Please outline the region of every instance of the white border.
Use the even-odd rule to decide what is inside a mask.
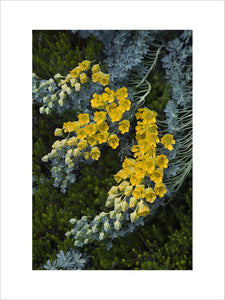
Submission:
[[[224,1],[80,1],[3,1],[1,5],[1,132],[2,157],[1,162],[1,263],[2,299],[223,299],[224,259],[224,199],[223,195],[224,179],[223,168],[224,146],[223,142],[224,132],[224,94],[223,90],[224,82]],[[32,271],[31,242],[31,209],[32,205],[31,192],[31,164],[32,146],[31,89],[32,29],[193,29],[194,39],[194,203],[194,271],[63,271]]]

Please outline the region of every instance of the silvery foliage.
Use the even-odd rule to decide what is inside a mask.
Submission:
[[[166,131],[174,136],[176,143],[173,151],[165,151],[170,162],[168,169],[165,170],[166,186],[170,196],[174,195],[178,190],[181,185],[192,168],[192,31],[187,30],[183,32],[179,38],[169,42],[166,48],[167,53],[162,60],[162,66],[165,70],[165,77],[171,85],[171,91],[172,99],[168,101],[168,103],[164,111],[166,116]]]
[[[82,30],[71,32],[78,32],[81,37],[86,38],[92,35],[98,39],[104,46],[103,52],[105,56],[103,63],[107,65],[108,73],[112,74],[110,79],[113,84],[117,87],[128,82],[131,73],[136,73],[137,78],[143,76],[147,71],[148,67],[144,65],[140,66],[146,55],[149,51],[149,43],[154,41],[157,36],[157,31],[141,30],[88,30],[90,31]]]
[[[85,269],[85,268],[89,261],[89,257],[86,253],[82,253],[78,250],[71,249],[65,254],[61,249],[60,251],[57,255],[57,259],[52,262],[48,260],[45,266],[43,267],[47,270],[80,270]]]

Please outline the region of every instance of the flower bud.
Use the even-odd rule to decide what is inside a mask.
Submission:
[[[101,212],[99,215],[100,218],[102,218],[106,216],[108,214],[104,212]]]
[[[100,217],[98,216],[97,215],[94,219],[94,222],[99,222],[100,221]]]
[[[116,203],[115,205],[114,203],[114,208],[115,212],[121,212],[122,206],[121,208],[121,203]]]
[[[46,156],[42,157],[42,161],[44,162],[48,162],[48,155],[44,155]]]
[[[69,149],[66,154],[66,155],[70,157],[71,156],[73,156],[73,150],[71,149]]]
[[[75,78],[72,78],[70,81],[72,87],[74,87],[76,82],[77,82]]]
[[[90,239],[86,238],[85,237],[84,244],[86,244],[90,241],[88,240]]]
[[[81,86],[80,83],[77,82],[75,85],[75,89],[76,91],[80,91]]]
[[[109,231],[110,225],[108,222],[105,222],[104,225],[104,229],[107,233],[108,229]]]
[[[63,134],[62,129],[58,128],[56,128],[54,134],[56,136],[62,136]]]
[[[114,226],[116,230],[120,230],[122,226],[120,222],[117,220],[114,222]]]
[[[68,87],[67,86],[66,90],[65,90],[68,95],[71,94],[71,89]]]
[[[122,211],[125,212],[129,207],[129,206],[126,200],[122,202],[121,205]]]
[[[67,145],[67,139],[63,139],[62,141],[61,139],[61,146],[64,147]]]
[[[51,108],[53,107],[53,103],[51,101],[48,103],[48,107]]]
[[[58,73],[54,75],[54,79],[57,80],[63,78],[63,76],[59,73]]]
[[[133,187],[131,186],[126,186],[124,190],[124,195],[128,196],[126,197],[130,196],[133,190]]]
[[[122,218],[122,213],[116,213],[116,218],[119,222]]]
[[[68,168],[71,169],[74,167],[74,163],[73,162],[68,164]]]
[[[95,233],[99,230],[97,229],[96,225],[95,225],[93,226],[92,227],[92,232]]]
[[[64,104],[62,99],[61,99],[59,100],[58,101],[59,104],[62,108],[63,104]]]
[[[73,218],[68,221],[72,224],[75,224],[77,220],[74,218]]]
[[[40,114],[43,114],[45,109],[43,108],[45,107],[40,107],[39,110]]]
[[[99,239],[102,240],[104,239],[104,232],[101,232],[99,235]]]
[[[71,162],[72,164],[72,162],[71,158],[67,156],[65,159],[65,162],[68,166]]]
[[[45,96],[44,98],[43,96],[43,103],[46,103],[48,99],[49,98]]]
[[[137,214],[135,210],[134,212],[130,214],[130,218],[132,223],[133,223],[138,220],[139,216]]]
[[[135,207],[137,203],[137,199],[135,197],[131,197],[130,199],[129,206],[130,208],[134,208]]]
[[[57,94],[56,93],[52,95],[51,96],[51,101],[53,101],[57,100]]]
[[[73,152],[74,157],[77,157],[81,155],[81,151],[77,148],[75,148]]]
[[[111,194],[107,197],[107,201],[109,201],[113,202],[114,199],[117,198],[118,195],[116,194]],[[119,199],[120,199],[120,198],[119,197]]]
[[[112,194],[117,194],[118,192],[118,187],[116,186],[112,186],[108,193],[109,195]]]
[[[112,219],[116,217],[116,212],[114,211],[110,211],[110,218]]]
[[[51,111],[50,110],[48,106],[46,109],[45,107],[45,112],[47,115],[50,114]]]

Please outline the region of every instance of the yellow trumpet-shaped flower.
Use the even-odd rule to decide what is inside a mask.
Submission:
[[[156,163],[161,169],[166,168],[168,167],[168,163],[169,161],[166,156],[167,155],[162,154],[158,156],[157,156],[155,160],[156,160]]]
[[[89,69],[91,62],[89,60],[85,60],[80,63],[78,63],[79,67],[81,71],[85,71]]]
[[[163,197],[166,192],[166,188],[164,184],[162,183],[158,184],[156,184],[154,190],[157,196],[158,195],[161,197]]]
[[[128,90],[124,87],[121,88],[116,91],[116,97],[119,101],[120,100],[127,98],[128,94],[127,91]]]
[[[172,150],[173,148],[172,144],[175,144],[175,140],[173,139],[173,135],[169,134],[165,135],[161,138],[161,143],[164,144],[164,147],[169,150]]]
[[[144,196],[146,200],[147,201],[151,203],[153,203],[156,198],[156,196],[152,188],[148,188],[146,189],[145,190],[145,196]]]
[[[142,200],[138,203],[138,213],[137,211],[138,216],[145,216],[149,214],[150,212],[149,207],[147,205],[146,206]]]
[[[108,139],[109,146],[114,149],[116,149],[119,145],[119,139],[116,134],[112,134]]]
[[[109,84],[110,76],[110,74],[104,74],[101,78],[100,76],[99,83],[103,86],[105,86]]]
[[[106,120],[107,113],[102,111],[98,112],[95,112],[94,115],[94,119],[97,124],[100,124]]]
[[[100,151],[98,147],[94,147],[94,149],[93,147],[90,153],[92,159],[97,160],[99,159],[100,155]]]
[[[89,118],[89,114],[79,114],[78,117],[79,122],[81,125],[81,126],[89,123],[90,119]]]
[[[145,190],[145,186],[143,185],[138,185],[132,193],[133,196],[138,199],[141,197],[143,198],[144,196]]]
[[[122,120],[124,121],[119,122],[119,129],[122,134],[125,134],[123,133],[129,132],[130,124],[131,123],[127,120]]]
[[[150,177],[150,179],[156,183],[160,183],[162,182],[163,170],[161,169],[155,169],[152,173]]]
[[[85,73],[81,73],[80,76],[80,81],[82,84],[87,82],[87,75]]]

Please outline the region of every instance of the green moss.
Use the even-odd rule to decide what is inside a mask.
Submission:
[[[142,227],[130,234],[122,238],[118,238],[113,242],[113,246],[110,251],[106,251],[103,244],[96,244],[95,248],[92,252],[92,269],[95,270],[101,269],[106,270],[188,270],[192,269],[192,201],[191,174],[183,185],[176,197],[168,206],[162,207],[158,210],[157,214]]]

